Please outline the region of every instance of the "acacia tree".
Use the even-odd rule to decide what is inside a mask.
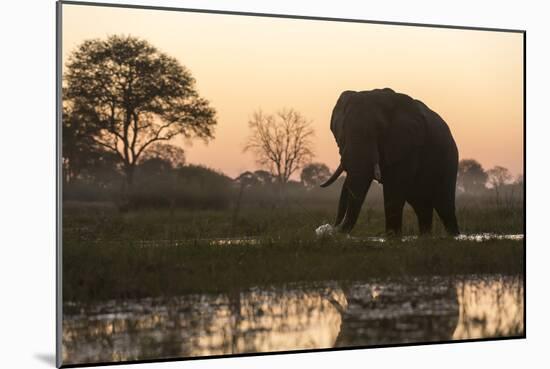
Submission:
[[[195,88],[195,81],[188,70],[175,59],[159,51],[146,41],[130,36],[111,36],[104,40],[95,39],[83,42],[69,57],[64,75],[64,88],[63,95],[64,103],[85,108],[89,120],[96,128],[90,136],[96,144],[116,155],[122,164],[128,187],[132,184],[136,165],[140,157],[151,145],[160,141],[168,141],[180,134],[187,138],[198,137],[207,140],[213,138],[213,128],[216,123],[214,110],[207,101],[199,96]]]
[[[185,163],[185,151],[180,147],[174,145],[157,142],[158,143],[153,144],[144,152],[140,158],[140,163],[148,160],[155,159],[160,159],[165,161],[169,163],[172,168],[182,167]]]
[[[473,193],[478,192],[484,189],[488,178],[487,174],[480,163],[473,159],[464,159],[459,162],[457,180],[459,186],[467,193]]]
[[[97,128],[88,121],[89,112],[85,110],[82,111],[67,104],[63,107],[62,118],[62,137],[63,167],[63,179],[64,183],[68,183],[79,177],[82,171],[86,168],[92,167],[94,162],[103,156],[102,148],[98,147],[90,137],[97,133]]]
[[[255,112],[249,122],[250,135],[244,148],[245,152],[249,151],[254,153],[257,163],[266,168],[275,176],[278,183],[282,186],[286,184],[293,173],[310,161],[313,156],[313,147],[312,138],[314,131],[311,127],[311,123],[298,112],[292,109],[284,109],[273,115],[267,115],[260,111]]]

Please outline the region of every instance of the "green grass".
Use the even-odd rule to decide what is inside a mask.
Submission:
[[[249,208],[241,209],[236,216],[234,210],[181,210],[153,209],[120,213],[114,206],[97,204],[93,206],[64,206],[63,229],[64,242],[84,241],[125,240],[194,239],[224,237],[264,236],[277,237],[292,235],[300,237],[313,234],[314,229],[322,224],[332,222],[336,212],[336,203],[315,206],[291,202],[279,207]],[[457,216],[461,232],[467,234],[471,233],[488,232],[503,234],[522,234],[524,230],[522,207],[499,207],[489,202],[457,204]],[[365,206],[352,233],[359,237],[384,234],[384,211],[378,207],[373,208]],[[418,230],[416,217],[412,209],[406,205],[403,218],[403,234],[416,234]],[[444,229],[435,212],[433,236],[445,236]]]
[[[236,290],[256,285],[329,280],[358,280],[375,277],[422,275],[444,275],[482,273],[522,274],[524,262],[523,242],[504,240],[487,241],[482,243],[459,241],[440,237],[445,234],[441,225],[435,218],[434,236],[409,242],[394,240],[384,243],[351,240],[344,237],[317,240],[312,230],[331,219],[334,209],[319,207],[302,208],[296,204],[281,208],[242,209],[236,217],[233,211],[210,211],[156,210],[119,213],[113,208],[104,206],[65,208],[63,223],[63,287],[64,301],[85,301],[142,297],[165,296],[199,292],[218,292]],[[523,233],[523,208],[505,208],[468,204],[457,211],[462,232]],[[384,226],[384,218],[381,209],[364,210],[352,235],[358,237],[382,234]],[[251,236],[259,238],[259,242],[252,245],[219,246],[210,244],[208,238]],[[416,220],[411,210],[406,208],[404,219],[404,234],[416,234]],[[181,246],[171,246],[177,240]]]
[[[359,280],[371,277],[502,273],[514,274],[523,272],[523,243],[515,241],[459,242],[449,239],[423,239],[412,242],[390,242],[384,244],[338,240],[287,239],[275,242],[267,240],[255,245],[213,246],[206,243],[194,242],[184,246],[172,247],[138,247],[131,242],[72,245],[64,249],[64,301],[80,301],[182,294],[200,292],[218,292],[234,290],[251,286],[292,282],[332,280]]]

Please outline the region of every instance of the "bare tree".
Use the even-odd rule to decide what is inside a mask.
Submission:
[[[314,133],[310,122],[298,112],[292,109],[284,109],[273,115],[267,115],[260,111],[255,112],[249,122],[250,134],[243,151],[254,153],[257,163],[270,170],[276,178],[280,185],[285,185],[293,173],[311,160],[313,156],[313,144],[311,140]]]

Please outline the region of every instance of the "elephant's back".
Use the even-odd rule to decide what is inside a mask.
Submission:
[[[390,88],[383,88],[381,89],[375,89],[367,91],[362,91],[360,92],[368,105],[375,106],[384,112],[386,116],[390,120],[397,115],[402,116],[407,116],[411,118],[418,118],[419,114],[418,113],[419,108],[416,103],[419,103],[425,106],[421,101],[413,99],[412,97],[404,93],[396,92]]]
[[[366,105],[375,106],[383,112],[390,122],[399,121],[408,121],[411,125],[418,128],[423,127],[431,138],[432,144],[436,146],[440,145],[443,147],[451,148],[451,151],[457,151],[457,147],[448,124],[445,121],[439,114],[430,108],[423,102],[403,93],[396,92],[390,88],[383,88],[359,92],[363,99],[363,101]]]
[[[452,134],[448,125],[442,117],[438,113],[431,109],[425,104],[419,100],[414,100],[416,107],[424,119],[427,125],[429,130],[432,130],[438,132],[443,135],[447,136],[452,139]]]
[[[446,159],[447,165],[452,164],[458,165],[458,149],[450,128],[443,118],[436,112],[430,108],[420,100],[414,100],[417,108],[424,119],[426,125],[427,137],[427,144],[433,149],[429,151],[435,150],[441,159]]]

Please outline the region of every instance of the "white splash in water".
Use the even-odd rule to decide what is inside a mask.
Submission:
[[[478,234],[469,234],[471,235],[463,234],[459,235],[455,237],[456,240],[461,241],[472,241],[481,242],[491,240],[511,240],[520,241],[524,239],[524,234],[514,234],[506,235],[490,233],[480,233]]]
[[[462,234],[453,238],[457,241],[466,241],[483,242],[493,240],[501,240],[524,241],[524,234],[506,234],[484,233],[478,233],[476,234]],[[220,246],[251,245],[256,245],[261,244],[262,239],[253,237],[244,237],[242,238],[225,238],[203,239],[197,240],[197,242]],[[192,245],[192,240],[143,240],[138,242],[140,247],[176,247]],[[361,242],[386,243],[389,239],[381,236],[359,237],[355,237],[347,235],[346,238],[352,241]],[[318,238],[331,236],[335,234],[336,228],[329,224],[325,224],[317,228],[315,232]],[[409,235],[400,237],[401,242],[411,242],[416,240],[420,237],[413,235]]]
[[[335,226],[334,228],[331,224],[326,224],[319,226],[315,231],[315,232],[318,237],[329,236],[333,234],[335,230]]]
[[[481,233],[476,234],[462,234],[454,237],[455,240],[460,241],[469,241],[482,242],[492,240],[506,240],[521,241],[525,238],[523,234],[509,234]],[[355,241],[366,241],[383,243],[388,241],[388,239],[384,237],[367,237],[363,238],[351,237]],[[401,242],[408,242],[417,240],[419,236],[410,235],[408,236],[404,236],[400,238]]]

